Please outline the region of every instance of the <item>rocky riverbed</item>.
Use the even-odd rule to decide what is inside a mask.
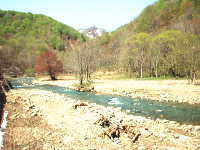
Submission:
[[[183,150],[187,149],[194,150],[200,149],[200,126],[184,125],[172,121],[156,119],[158,120],[153,120],[138,116],[130,115],[120,110],[120,108],[106,107],[90,103],[74,100],[63,95],[56,94],[51,92],[33,89],[18,89],[10,91],[7,97],[7,101],[6,109],[9,113],[8,127],[6,131],[4,142],[5,149],[42,150],[101,150],[127,150],[138,149],[142,150],[149,149],[176,149]]]

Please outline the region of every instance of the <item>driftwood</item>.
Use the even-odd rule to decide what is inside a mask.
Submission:
[[[112,127],[107,130],[103,133],[103,137],[107,136],[108,137],[112,140],[116,139],[114,138],[119,138],[120,136],[120,130],[119,126],[115,127]]]
[[[110,138],[110,139],[114,141],[115,138],[119,138],[121,133],[124,133],[128,135],[128,138],[130,138],[132,142],[133,143],[137,142],[139,138],[141,135],[141,133],[136,131],[135,132],[135,128],[136,126],[123,125],[120,129],[119,125],[116,127],[111,127],[107,130],[103,132],[102,136],[104,137],[106,136]]]
[[[106,127],[110,127],[111,123],[108,118],[107,118],[102,115],[101,114],[101,118],[96,121],[95,124],[101,124],[99,125],[105,128]]]
[[[134,144],[137,140],[138,142],[138,140],[141,135],[141,133],[138,133],[132,141]]]
[[[136,126],[123,125],[122,127],[122,131],[127,134],[130,139],[132,139],[132,141],[134,144],[137,140],[138,142],[138,140],[141,135],[142,134],[137,132],[139,131],[135,131]]]
[[[134,138],[135,134],[136,136],[135,131],[135,127],[137,126],[123,125],[122,128],[122,132],[126,133],[130,139]]]
[[[77,91],[82,92],[95,92],[94,87],[79,87],[78,86]]]
[[[84,106],[88,106],[88,104],[84,103],[79,103],[81,104],[76,104],[72,107],[75,109],[77,109],[79,107]]]

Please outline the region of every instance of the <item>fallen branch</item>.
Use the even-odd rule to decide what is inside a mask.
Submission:
[[[120,136],[120,131],[119,127],[114,127],[110,128],[106,131],[103,133],[104,138],[106,136],[107,136],[112,140],[116,139],[114,138],[119,138]]]
[[[97,120],[94,124],[100,124],[100,126],[105,127],[103,128],[108,127],[112,124],[111,123],[108,118],[107,118],[102,115],[101,114],[101,118]]]
[[[84,103],[79,103],[81,104],[76,104],[72,107],[75,109],[77,109],[79,107],[84,106],[88,106],[88,104]]]
[[[135,137],[132,142],[135,143],[137,140],[138,142],[138,140],[141,135],[139,132]]]
[[[135,127],[137,126],[123,125],[121,131],[122,129],[122,132],[126,133],[131,140],[135,135]]]

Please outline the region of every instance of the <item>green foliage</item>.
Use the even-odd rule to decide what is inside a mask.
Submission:
[[[34,68],[28,68],[25,70],[25,74],[29,77],[34,77],[35,76],[35,72]]]
[[[0,10],[0,23],[1,21],[0,30],[0,37],[1,41],[6,40],[18,39],[18,38],[26,36],[26,37],[36,41],[39,39],[42,41],[43,45],[47,45],[55,49],[62,50],[66,49],[65,48],[64,44],[66,44],[68,40],[81,40],[79,41],[85,40],[83,36],[78,32],[74,29],[66,25],[56,21],[49,17],[42,15],[35,15],[31,13],[25,13],[13,11],[4,11]]]
[[[142,33],[139,33],[135,35],[134,35],[132,40],[133,42],[136,46],[137,47],[139,47],[143,49],[144,46],[145,48],[148,44],[150,39],[150,35],[146,33],[140,32]]]
[[[25,13],[13,11],[6,11],[0,10],[0,52],[1,58],[0,62],[3,69],[8,72],[14,72],[17,74],[21,74],[23,73],[32,76],[34,71],[30,68],[34,68],[36,59],[36,57],[45,51],[50,50],[54,50],[62,51],[66,50],[66,47],[70,49],[71,48],[70,41],[84,41],[85,37],[71,27],[70,27],[51,18],[44,15],[37,15],[30,13]]]
[[[128,24],[126,24],[110,34],[109,42],[102,48],[104,53],[108,52],[112,52],[106,55],[113,56],[108,59],[113,61],[112,64],[116,64],[116,68],[120,71],[126,72],[131,75],[138,76],[143,73],[144,77],[159,77],[163,76],[178,77],[190,77],[194,78],[195,74],[200,71],[200,62],[198,58],[200,57],[199,46],[197,43],[200,43],[200,0],[160,0],[155,3],[151,5],[144,9],[142,13],[134,20]]]
[[[128,24],[121,27],[116,31],[114,32],[119,32],[120,34],[123,30],[127,36],[131,33],[140,32],[159,32],[164,29],[169,28],[173,29],[173,24],[180,23],[185,24],[186,21],[190,21],[191,26],[193,29],[193,26],[197,26],[197,28],[200,28],[199,22],[195,23],[195,21],[192,25],[192,20],[200,20],[200,1],[198,0],[159,0],[159,1],[148,7],[144,9],[142,13],[133,21]],[[189,30],[186,32],[192,32],[188,29],[185,29],[180,26],[175,28],[184,31]],[[198,34],[200,31],[199,32],[194,34]]]
[[[186,78],[175,77],[171,76],[158,76],[160,77],[155,78],[157,77],[151,77],[139,78],[135,78],[138,80],[185,80]]]
[[[100,44],[105,45],[109,43],[111,38],[111,35],[109,33],[105,33],[100,37],[99,38]]]
[[[81,84],[75,84],[73,85],[77,88],[86,88],[87,89],[88,88],[92,88],[94,83],[93,81],[85,81]]]
[[[0,45],[1,45],[5,44],[5,40],[4,39],[0,37]]]
[[[137,25],[136,31],[139,32],[143,32],[148,30],[152,27],[153,23],[152,17],[153,19],[156,15],[155,12],[154,8],[155,10],[154,6],[150,6],[148,7],[147,7],[141,15],[136,21]]]

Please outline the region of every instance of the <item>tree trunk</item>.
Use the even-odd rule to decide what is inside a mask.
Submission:
[[[195,84],[196,82],[196,72],[194,71],[192,71],[192,84]]]
[[[79,77],[80,85],[83,85],[84,75],[83,69],[81,64],[80,72],[79,73]]]
[[[86,80],[89,81],[90,77],[89,72],[89,68],[87,64],[86,71]]]
[[[52,74],[50,74],[51,80],[56,80],[56,78],[55,74],[50,73]]]
[[[156,66],[158,66],[156,62],[155,69],[155,73],[157,79],[158,77],[158,67]]]
[[[0,69],[0,80],[2,80],[3,82],[4,76],[3,78],[3,74]]]
[[[156,73],[154,74],[156,74],[156,78],[158,78],[157,67],[156,69]]]
[[[141,64],[140,69],[140,78],[143,78],[143,64]]]
[[[83,78],[81,76],[80,81],[80,85],[83,85]]]

